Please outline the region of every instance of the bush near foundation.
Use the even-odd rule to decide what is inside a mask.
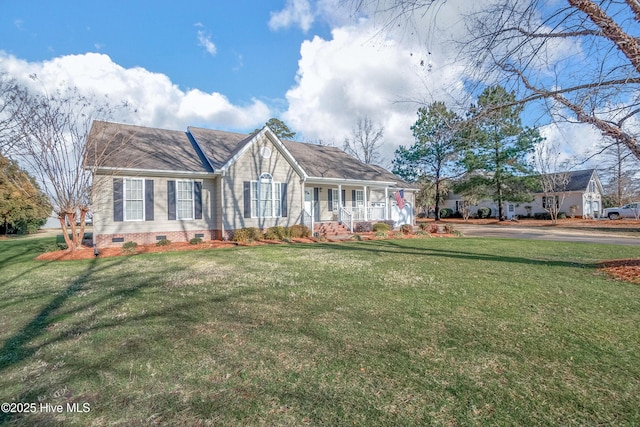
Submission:
[[[294,238],[306,238],[311,237],[311,232],[310,228],[304,225],[298,224],[296,225],[290,226],[288,229],[289,237]]]

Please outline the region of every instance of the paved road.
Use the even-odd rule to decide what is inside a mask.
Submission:
[[[640,236],[632,236],[627,233],[579,230],[574,230],[567,228],[535,227],[464,224],[455,224],[454,227],[458,230],[466,237],[487,237],[510,238],[575,242],[597,243],[636,246],[640,246]]]

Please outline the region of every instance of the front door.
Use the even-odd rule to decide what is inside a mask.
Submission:
[[[305,189],[304,208],[306,212],[313,216],[314,214],[313,203],[312,190],[310,189]]]
[[[515,205],[511,203],[508,203],[507,206],[507,212],[506,217],[509,221],[510,220],[514,217],[515,213]]]

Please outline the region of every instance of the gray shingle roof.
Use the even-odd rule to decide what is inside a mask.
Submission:
[[[335,147],[309,144],[291,141],[282,141],[285,146],[310,177],[323,178],[345,179],[349,180],[372,181],[402,182],[399,178],[383,168],[379,166],[362,163],[342,150]]]
[[[560,172],[557,174],[568,174],[568,180],[566,188],[564,191],[568,192],[579,191],[585,191],[595,170],[596,169],[588,169],[584,170],[572,171],[564,172]],[[542,188],[540,187],[536,189],[536,192],[542,192]]]
[[[220,169],[232,159],[252,138],[254,134],[244,134],[193,127],[189,127],[187,132],[174,131],[99,121],[95,121],[88,139],[88,166],[93,165],[96,160],[104,167],[128,169],[139,169],[184,172],[211,172]],[[413,187],[382,167],[363,163],[338,148],[290,141],[282,141],[285,147],[310,178],[392,182],[400,187],[409,188]]]
[[[251,139],[252,135],[243,134],[193,127],[189,127],[188,130],[195,139],[205,155],[209,160],[215,170],[220,169]]]
[[[208,172],[207,168],[199,158],[189,139],[188,135],[184,132],[175,131],[100,121],[94,121],[87,142],[87,167],[96,166],[121,169],[136,169],[187,172]]]

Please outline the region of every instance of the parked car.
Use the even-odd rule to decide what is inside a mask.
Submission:
[[[620,207],[606,208],[604,211],[604,216],[605,216],[612,220],[623,218],[629,218],[638,219],[640,216],[640,202],[634,202]]]

